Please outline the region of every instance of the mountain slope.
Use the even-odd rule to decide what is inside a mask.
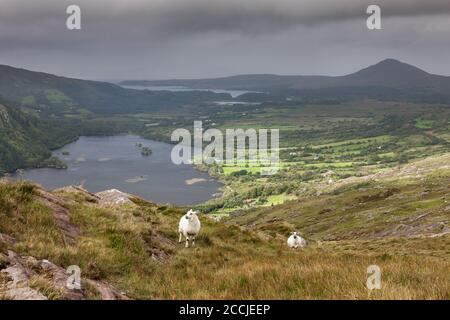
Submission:
[[[148,299],[448,299],[450,236],[415,238],[404,237],[361,240],[328,241],[317,233],[305,234],[310,244],[302,251],[289,250],[285,245],[287,229],[272,225],[264,229],[242,227],[229,223],[218,223],[201,214],[202,229],[195,248],[186,248],[177,242],[177,227],[179,219],[185,211],[179,208],[158,205],[130,196],[131,204],[119,205],[102,203],[101,194],[91,194],[77,187],[67,187],[50,193],[26,182],[16,183],[0,182],[0,298],[12,299],[11,293],[29,291],[43,299],[84,299],[117,298]],[[59,275],[72,264],[81,267],[82,291],[67,290]],[[374,264],[379,265],[383,273],[383,288],[369,293],[365,286],[368,266]],[[31,270],[20,283],[14,283],[14,275],[24,267]],[[325,241],[315,242],[310,236],[316,237]],[[336,223],[345,228],[345,220]]]
[[[369,240],[393,237],[406,237],[410,238],[450,236],[450,184],[450,153],[430,157],[398,167],[382,170],[375,174],[359,177],[351,177],[332,184],[325,183],[316,185],[317,195],[290,201],[276,207],[252,209],[234,218],[234,222],[262,230],[270,231],[300,229],[315,240]]]
[[[25,168],[37,165],[51,156],[51,149],[61,146],[75,139],[77,134],[68,128],[57,126],[41,119],[36,118],[23,112],[0,99],[0,175],[6,172],[10,172],[19,168]]]
[[[441,93],[448,93],[448,89],[450,88],[450,77],[431,74],[411,65],[392,59],[387,59],[377,64],[361,70],[352,74],[338,78],[339,85],[346,86],[384,86],[396,88],[418,88],[429,89]]]

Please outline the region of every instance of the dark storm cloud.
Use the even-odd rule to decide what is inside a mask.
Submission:
[[[104,31],[109,30],[114,34],[124,33],[142,35],[187,36],[191,33],[218,31],[223,32],[272,32],[299,25],[311,25],[364,18],[365,10],[369,4],[375,3],[381,6],[384,17],[412,17],[422,15],[437,15],[450,13],[450,2],[446,0],[379,0],[375,1],[367,0],[205,0],[95,0],[80,0],[76,1],[58,0],[42,0],[38,1],[24,0],[1,0],[0,23],[7,33],[15,29],[22,31],[28,30],[31,37],[38,31],[46,32],[50,35],[61,33],[61,25],[65,18],[64,11],[68,4],[78,4],[82,8],[85,25],[94,31]],[[26,37],[25,33],[16,35]]]
[[[83,0],[0,0],[0,59],[39,68],[71,74],[83,74],[83,66],[87,70],[94,70],[89,66],[96,66],[99,76],[110,77],[114,75],[126,77],[145,77],[145,72],[163,76],[165,67],[166,75],[176,75],[176,69],[187,75],[218,74],[236,69],[245,72],[284,71],[294,62],[300,49],[305,56],[309,50],[323,51],[351,49],[356,44],[364,57],[349,56],[342,66],[350,65],[351,61],[368,61],[376,58],[370,43],[376,43],[380,52],[397,47],[402,43],[409,50],[413,49],[420,53],[412,44],[428,39],[423,46],[433,46],[439,43],[439,50],[449,49],[441,43],[448,40],[450,5],[449,0],[301,0]],[[366,8],[371,3],[381,5],[384,21],[382,33],[368,35],[365,28]],[[65,28],[66,8],[69,4],[78,4],[82,10],[82,31],[69,31]],[[220,60],[222,64],[208,63],[216,68],[212,71],[205,59],[212,56]],[[298,41],[307,42],[311,48],[304,48],[291,44]],[[280,52],[279,46],[289,46],[291,52]],[[120,60],[127,61],[127,69],[121,69]],[[325,68],[318,68],[317,72],[327,73]],[[268,60],[272,55],[275,59],[268,64]]]

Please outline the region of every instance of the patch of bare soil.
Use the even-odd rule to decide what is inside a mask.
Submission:
[[[148,252],[154,260],[161,262],[166,261],[170,257],[170,253],[174,252],[176,245],[177,244],[173,241],[152,230],[149,230],[141,236],[143,237],[148,249]]]

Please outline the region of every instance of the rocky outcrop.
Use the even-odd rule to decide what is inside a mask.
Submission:
[[[62,193],[62,194],[66,193],[80,196],[84,199],[83,200],[89,203],[97,203],[100,199],[99,197],[83,188],[79,186],[77,186],[71,185],[73,186],[68,186],[60,188],[53,190],[53,192],[58,194]]]
[[[128,299],[125,295],[107,283],[91,279],[81,278],[81,289],[73,289],[69,286],[71,274],[61,267],[47,260],[39,260],[30,256],[21,256],[9,249],[6,254],[0,253],[0,297],[5,299],[20,300],[42,300],[53,299],[76,300],[90,299],[97,298],[105,300],[121,300]]]
[[[99,204],[103,206],[111,206],[128,204],[129,205],[134,205],[134,204],[131,200],[132,196],[126,193],[120,191],[116,189],[109,189],[111,190],[106,190],[95,194],[99,199]]]
[[[7,111],[6,107],[0,104],[0,128],[9,125],[10,121],[8,112]]]
[[[41,189],[37,189],[37,195],[38,201],[50,209],[56,222],[58,226],[61,230],[64,236],[64,239],[67,244],[73,244],[80,233],[79,229],[75,225],[71,223],[70,219],[70,215],[68,207],[74,203],[73,201],[65,198],[59,197],[55,195],[45,191]]]

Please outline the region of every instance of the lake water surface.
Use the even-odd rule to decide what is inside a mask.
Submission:
[[[123,135],[108,137],[82,137],[74,143],[69,144],[53,153],[65,161],[68,166],[67,170],[50,169],[46,168],[27,170],[22,174],[22,178],[35,182],[48,189],[52,189],[69,185],[81,185],[92,193],[114,188],[159,203],[170,203],[178,205],[191,205],[200,203],[212,198],[219,190],[221,184],[206,174],[198,171],[190,165],[176,165],[171,162],[170,155],[173,145],[145,139],[131,135]],[[141,149],[137,144],[152,148],[153,154],[147,157],[141,154]]]
[[[246,93],[260,93],[256,91],[238,90],[213,89],[192,88],[180,86],[130,86],[122,85],[123,88],[133,89],[138,90],[161,91],[183,92],[196,91],[208,91],[216,93],[228,93],[234,98],[238,97]]]

